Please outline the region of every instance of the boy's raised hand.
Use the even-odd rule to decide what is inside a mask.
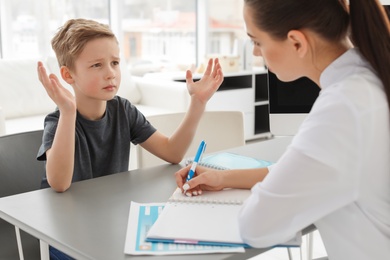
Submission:
[[[207,103],[207,102],[218,89],[223,81],[223,75],[221,66],[217,57],[215,60],[211,59],[208,62],[208,64],[203,76],[199,81],[195,82],[194,83],[191,71],[187,70],[186,75],[187,88],[191,97],[195,97],[203,103]]]
[[[49,96],[55,103],[58,107],[61,112],[70,111],[76,111],[76,103],[75,98],[71,92],[62,86],[58,79],[56,75],[53,74],[47,75],[46,69],[44,67],[42,62],[38,62],[37,70],[39,79]]]

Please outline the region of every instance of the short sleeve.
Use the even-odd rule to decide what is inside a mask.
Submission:
[[[148,139],[156,130],[150,123],[142,113],[137,109],[135,105],[131,104],[128,100],[122,98],[122,102],[124,102],[126,113],[128,120],[131,136],[131,142],[134,144],[138,144],[142,143]]]
[[[59,118],[59,112],[58,110],[46,116],[44,123],[43,141],[38,151],[37,158],[37,160],[41,161],[45,161],[46,159],[46,151],[51,148],[57,127]]]

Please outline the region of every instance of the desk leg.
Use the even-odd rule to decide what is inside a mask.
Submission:
[[[288,254],[288,258],[289,260],[293,260],[292,253],[291,252],[291,248],[289,247],[287,247]]]
[[[42,240],[40,240],[40,248],[41,260],[48,260],[50,259],[49,250],[49,245],[45,242]]]
[[[302,243],[300,249],[300,256],[301,260],[313,260],[313,232],[315,231],[310,231],[312,232],[305,234],[307,235],[302,236]]]
[[[20,260],[24,260],[23,250],[22,245],[20,233],[20,229],[19,228],[15,226],[15,230],[17,242],[18,250],[19,254],[19,258]]]
[[[313,241],[314,237],[313,232],[310,232],[310,233],[306,235],[307,251],[307,258],[308,260],[312,260],[313,258]]]

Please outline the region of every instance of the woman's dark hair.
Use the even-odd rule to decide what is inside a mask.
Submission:
[[[351,40],[376,71],[384,86],[386,92],[389,105],[390,106],[390,31],[389,19],[383,7],[378,0],[350,0],[350,4],[349,9],[346,0],[244,0],[246,6],[250,7],[254,17],[253,18],[257,27],[266,32],[276,39],[286,39],[287,35],[290,30],[307,29],[314,31],[326,40],[336,42],[346,37],[349,32],[349,25],[351,28]]]
[[[380,5],[379,0],[350,0],[350,12],[352,40],[355,46],[357,46],[364,57],[368,60],[371,65],[377,72],[379,77],[384,85],[388,101],[390,106],[390,30],[389,19],[384,8]]]

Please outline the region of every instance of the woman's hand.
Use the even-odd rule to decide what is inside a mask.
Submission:
[[[192,74],[190,70],[187,70],[186,74],[186,78],[187,88],[191,97],[195,98],[204,104],[207,102],[218,89],[223,81],[223,75],[221,66],[219,62],[218,58],[216,58],[213,65],[213,59],[209,59],[207,67],[203,76],[199,81],[195,82],[193,80]]]
[[[37,70],[39,79],[49,96],[55,103],[58,107],[61,112],[67,112],[65,111],[76,112],[76,103],[75,98],[72,93],[61,85],[57,76],[53,74],[47,75],[46,69],[44,67],[42,62],[38,62]]]
[[[190,181],[186,182],[186,178],[192,165],[188,165],[175,173],[176,182],[178,186],[187,196],[200,195],[203,190],[217,191],[226,188],[251,189],[256,183],[263,181],[269,172],[267,167],[261,168],[226,170],[217,170],[199,166],[196,169],[194,177]]]
[[[183,168],[177,172],[175,174],[176,181],[179,188],[181,188],[182,192],[185,192],[187,196],[198,195],[202,194],[202,190],[208,190],[215,191],[224,189],[223,182],[223,175],[224,177],[223,171],[208,168],[199,166],[196,169],[194,177],[190,181],[186,182],[187,175],[192,165],[190,165]]]

